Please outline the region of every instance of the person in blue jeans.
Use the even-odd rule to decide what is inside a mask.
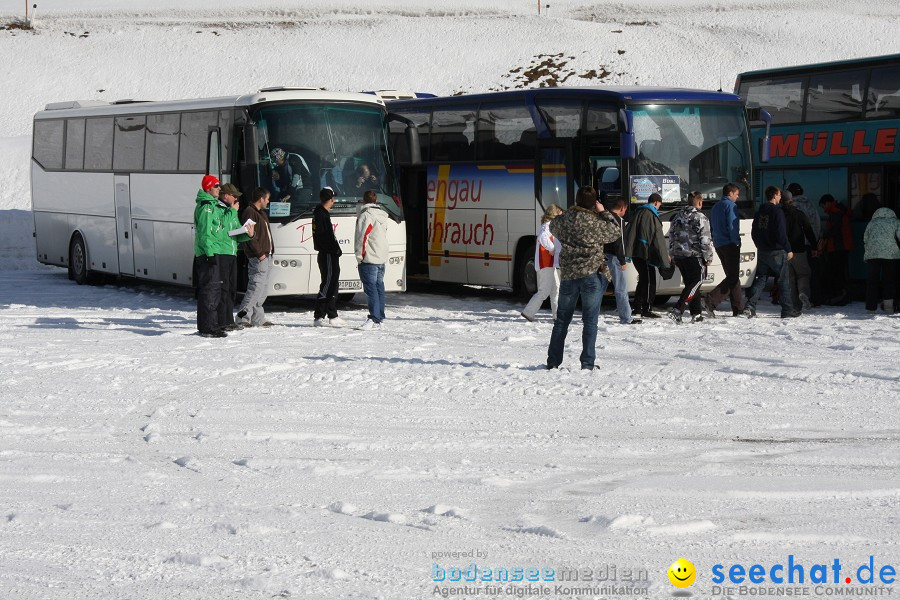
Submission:
[[[602,245],[614,241],[620,234],[620,230],[598,200],[596,191],[591,186],[583,186],[577,191],[575,205],[550,223],[551,234],[560,241],[560,287],[557,313],[548,350],[547,369],[559,368],[563,361],[565,340],[578,298],[582,300],[582,351],[580,357],[581,369],[595,369],[597,324],[602,296],[601,287],[601,276],[611,279]]]
[[[616,240],[605,245],[604,250],[614,289],[617,310],[621,324],[635,325],[643,323],[641,319],[633,317],[625,278],[626,260],[623,235],[624,217],[627,210],[627,203],[624,197],[618,196],[607,201],[604,191],[599,193],[600,200],[619,228],[620,234]],[[610,282],[606,277],[601,277],[601,301]]]
[[[369,190],[364,193],[363,202],[358,209],[355,237],[355,253],[358,263],[358,270],[368,301],[369,314],[367,319],[358,329],[366,330],[380,328],[385,316],[385,292],[384,283],[385,265],[389,257],[389,249],[387,237],[387,214],[383,208],[378,205],[376,192]]]
[[[748,293],[747,306],[749,317],[755,317],[757,301],[770,275],[777,278],[780,291],[781,318],[795,318],[801,314],[792,304],[790,286],[789,261],[793,259],[793,253],[787,233],[786,222],[783,210],[779,206],[781,199],[781,190],[775,186],[769,186],[765,191],[766,202],[761,205],[754,218],[752,228],[752,238],[757,247],[757,269],[755,279]]]

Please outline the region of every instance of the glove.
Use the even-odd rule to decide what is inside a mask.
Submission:
[[[674,263],[670,263],[667,267],[660,267],[659,272],[663,279],[668,279],[672,278],[675,272],[676,267],[675,267]]]

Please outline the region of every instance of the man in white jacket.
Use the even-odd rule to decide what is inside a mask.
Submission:
[[[368,300],[369,318],[358,328],[364,330],[380,328],[385,316],[385,294],[384,281],[385,265],[389,256],[389,249],[387,237],[387,212],[377,204],[376,191],[370,190],[363,194],[363,204],[358,208],[355,236],[355,253],[358,263],[359,274]]]

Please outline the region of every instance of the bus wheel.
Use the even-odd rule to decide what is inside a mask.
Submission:
[[[535,269],[534,258],[534,246],[524,242],[517,251],[514,284],[514,290],[516,294],[525,297],[532,296],[537,290],[537,273]]]
[[[80,234],[76,234],[73,239],[70,245],[70,255],[69,266],[70,278],[74,280],[77,284],[82,285],[89,282],[90,274],[88,267],[88,261],[85,242]]]
[[[356,293],[340,293],[337,295],[337,299],[339,302],[346,303],[350,302],[354,297]]]

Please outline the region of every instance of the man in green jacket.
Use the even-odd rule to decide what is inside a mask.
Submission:
[[[194,215],[195,238],[194,243],[194,269],[198,294],[197,327],[202,337],[213,338],[220,338],[228,336],[223,329],[225,323],[221,314],[222,292],[222,274],[218,256],[232,252],[232,246],[236,255],[237,243],[227,233],[232,229],[240,227],[236,217],[227,214],[225,207],[230,208],[230,202],[219,200],[221,185],[218,179],[210,174],[202,177],[201,188],[197,194]],[[252,235],[252,228],[248,228],[248,240]]]
[[[226,332],[242,329],[241,325],[235,323],[234,312],[234,306],[237,284],[237,259],[238,243],[251,240],[255,229],[252,225],[248,225],[247,232],[235,235],[228,235],[218,238],[215,251],[222,283],[221,288],[221,300],[218,306],[218,322]],[[218,198],[217,206],[223,213],[224,230],[226,234],[241,227],[238,215],[239,198],[242,194],[234,184],[227,183],[221,186]]]
[[[219,305],[221,301],[221,278],[218,261],[216,256],[219,239],[223,233],[227,238],[227,231],[224,224],[224,212],[216,206],[221,186],[219,180],[210,174],[202,177],[201,188],[197,194],[194,215],[195,238],[194,243],[194,271],[196,275],[197,297],[197,327],[201,336],[209,338],[219,338],[228,336],[222,329],[223,324],[219,322]]]

